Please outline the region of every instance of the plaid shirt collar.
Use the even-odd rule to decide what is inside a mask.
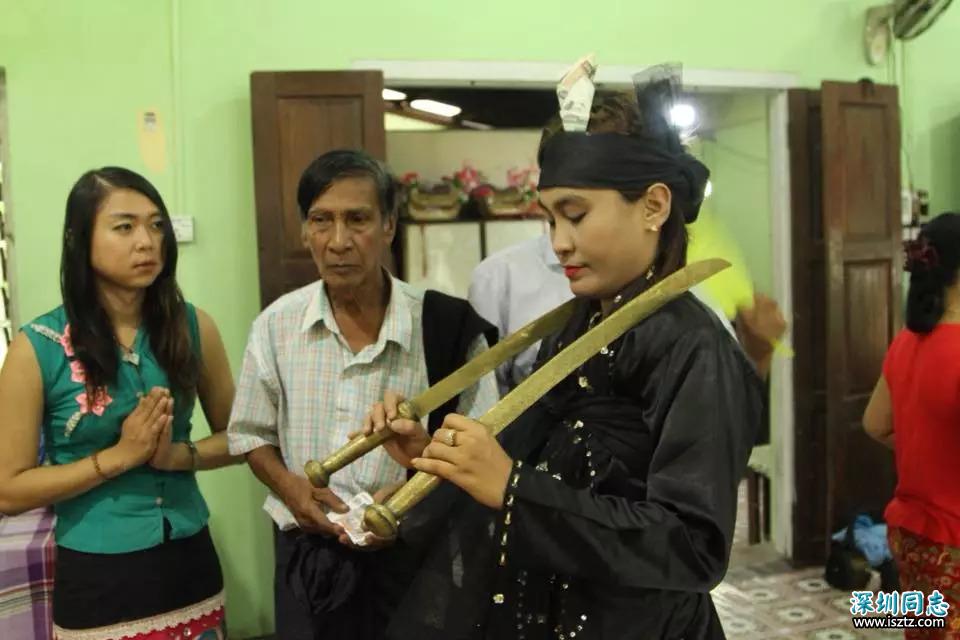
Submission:
[[[406,285],[387,273],[390,290],[385,316],[378,335],[377,346],[384,345],[389,342],[393,342],[409,353],[412,347],[414,324],[413,310],[407,297],[402,290]],[[308,333],[317,323],[321,324],[334,334],[343,337],[335,318],[332,306],[329,301],[324,284],[322,280],[306,308],[300,330]]]

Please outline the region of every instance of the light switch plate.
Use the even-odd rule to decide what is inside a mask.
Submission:
[[[171,221],[176,239],[178,243],[190,243],[194,241],[194,218],[191,216],[171,216]]]

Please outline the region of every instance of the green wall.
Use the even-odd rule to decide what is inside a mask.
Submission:
[[[356,58],[572,61],[587,50],[596,51],[600,63],[640,65],[674,59],[696,68],[765,70],[797,73],[804,85],[815,86],[823,79],[855,80],[865,75],[886,83],[896,78],[890,67],[871,68],[864,64],[860,39],[864,10],[876,0],[611,1],[592,5],[541,0],[486,2],[482,9],[433,0],[418,3],[286,1],[250,3],[222,0],[0,0],[0,65],[6,69],[9,103],[11,213],[15,224],[14,297],[21,322],[57,304],[57,256],[64,199],[71,183],[84,169],[113,162],[143,171],[158,185],[173,212],[196,217],[196,243],[183,246],[180,281],[188,297],[213,315],[221,328],[235,371],[238,367],[249,326],[258,309],[258,295],[248,79],[252,70],[345,68]],[[932,31],[907,47],[905,114],[916,184],[932,188],[935,209],[957,205],[960,186],[954,185],[952,161],[960,151],[960,84],[946,80],[943,64],[960,59],[960,9],[953,8]],[[243,637],[269,631],[271,616],[272,551],[269,527],[258,507],[263,493],[247,471],[240,467],[204,475],[203,487],[214,513],[212,527],[227,572],[232,636]],[[137,112],[156,108],[166,124],[167,166],[162,172],[147,171],[138,146]]]
[[[960,211],[960,183],[957,173],[960,168],[960,85],[950,71],[953,65],[960,61],[960,7],[952,6],[937,25],[925,34],[898,51],[897,76],[900,82],[902,116],[906,125],[902,141],[906,162],[912,170],[914,186],[930,190],[932,215],[948,210]]]

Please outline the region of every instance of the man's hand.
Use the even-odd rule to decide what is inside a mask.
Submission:
[[[331,509],[338,513],[345,513],[348,509],[341,499],[328,488],[321,489],[313,487],[309,481],[305,478],[291,474],[281,498],[294,515],[300,528],[304,531],[329,537],[337,537],[345,533],[342,527],[329,521],[325,514],[326,509]]]
[[[382,445],[388,454],[397,462],[406,468],[412,468],[411,460],[421,455],[424,449],[430,443],[430,438],[420,422],[404,419],[398,417],[398,406],[404,399],[401,395],[387,390],[383,402],[374,404],[367,416],[362,430],[349,435],[349,439],[362,435],[369,435],[376,431],[388,429],[394,432],[394,436]]]
[[[381,538],[368,531],[366,535],[366,545],[360,546],[353,543],[348,534],[344,531],[340,535],[338,539],[340,543],[355,550],[368,551],[377,550],[391,545],[394,541],[393,539]],[[372,496],[375,503],[383,503],[405,484],[401,482],[384,487],[379,490]]]

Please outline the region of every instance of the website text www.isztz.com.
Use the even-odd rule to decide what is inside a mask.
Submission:
[[[945,629],[945,619],[928,617],[921,618],[904,616],[898,617],[856,617],[852,618],[854,628],[859,629],[883,629],[906,628]]]

